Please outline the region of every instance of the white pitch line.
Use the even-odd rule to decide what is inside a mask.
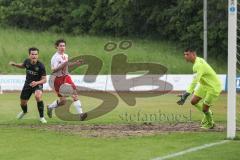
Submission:
[[[159,157],[151,159],[152,160],[164,160],[175,157],[186,154],[192,152],[193,152],[207,148],[214,146],[223,144],[228,142],[231,140],[224,140],[222,141],[214,143],[206,144],[205,144],[201,146],[195,147],[182,151],[174,153],[161,157]]]

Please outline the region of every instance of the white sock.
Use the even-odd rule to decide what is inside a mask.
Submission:
[[[55,108],[59,105],[58,104],[56,99],[53,103],[48,106],[48,108]]]
[[[83,113],[80,100],[76,100],[78,101],[74,101],[74,103],[73,103],[75,107],[78,114],[79,114]]]

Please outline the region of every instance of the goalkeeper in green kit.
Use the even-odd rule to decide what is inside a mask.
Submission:
[[[191,84],[189,86],[186,91],[186,92],[181,95],[179,95],[180,99],[177,103],[177,104],[182,105],[184,104],[188,96],[193,93],[193,96],[191,100],[191,104],[195,106],[200,112],[203,112],[203,118],[201,122],[201,128],[206,129],[211,129],[214,127],[213,114],[210,108],[214,103],[217,99],[221,92],[221,83],[216,73],[207,62],[203,59],[199,57],[197,57],[196,53],[194,50],[187,48],[184,53],[184,57],[187,62],[189,62],[193,63],[193,69],[194,77]]]

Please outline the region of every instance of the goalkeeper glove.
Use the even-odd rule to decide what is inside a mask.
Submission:
[[[177,103],[179,105],[183,105],[185,102],[187,98],[190,94],[191,93],[185,92],[182,94],[177,96],[181,97],[180,98],[179,102],[178,100]]]

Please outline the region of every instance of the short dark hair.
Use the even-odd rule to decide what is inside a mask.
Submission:
[[[195,50],[191,48],[186,48],[184,52],[195,52]]]
[[[56,40],[55,44],[56,48],[60,43],[65,43],[66,46],[66,41],[63,39],[58,39],[59,40]]]
[[[31,53],[31,51],[37,51],[39,54],[39,49],[35,47],[32,47],[28,49],[29,56]]]

